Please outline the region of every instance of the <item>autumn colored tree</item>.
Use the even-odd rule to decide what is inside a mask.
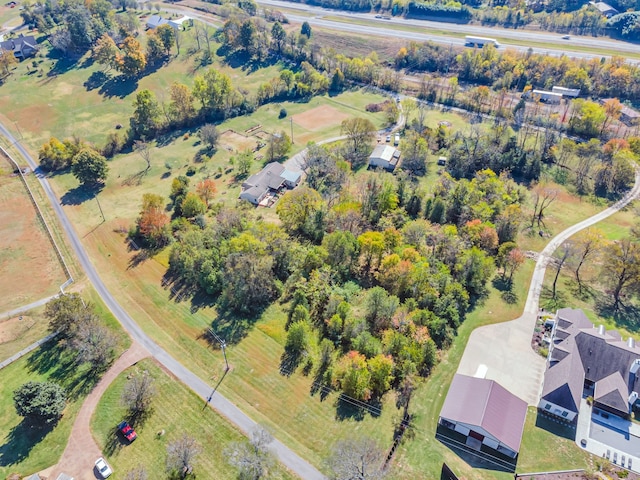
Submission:
[[[213,198],[217,190],[215,183],[212,179],[206,179],[196,184],[196,191],[198,195],[202,200],[205,204],[208,209],[210,205],[210,202]]]
[[[124,75],[128,77],[135,77],[141,73],[145,69],[147,62],[146,57],[139,42],[133,37],[129,36],[124,39],[122,46],[121,54],[118,58],[118,70]]]
[[[44,143],[40,149],[38,155],[40,164],[45,170],[52,171],[68,167],[71,163],[73,157],[73,153],[69,151],[66,145],[55,137],[51,137],[48,142]]]
[[[367,362],[365,356],[356,351],[349,351],[338,363],[336,367],[335,378],[335,385],[347,395],[358,400],[367,401],[371,398],[372,393],[370,388],[371,374],[367,366]]]
[[[11,50],[0,50],[0,68],[3,69],[6,76],[10,75],[10,70],[9,70],[12,65],[17,63],[17,60],[14,54]]]
[[[180,83],[174,82],[170,88],[170,98],[169,113],[173,121],[179,125],[183,125],[190,121],[194,117],[196,112],[194,102],[194,98],[188,86]]]
[[[97,63],[106,67],[107,70],[118,67],[118,60],[119,50],[113,39],[105,32],[97,41],[92,50],[91,58]]]
[[[276,205],[276,212],[285,227],[289,232],[302,234],[306,235],[311,233],[312,227],[311,223],[317,212],[322,210],[324,203],[319,193],[311,188],[302,186],[286,193]]]
[[[162,196],[150,193],[145,193],[143,197],[142,207],[136,223],[138,235],[142,238],[147,246],[152,249],[157,249],[166,246],[171,240],[171,232],[169,226],[170,221],[169,217],[165,211],[165,200]]]
[[[205,213],[207,208],[206,204],[203,201],[198,194],[192,192],[188,192],[184,198],[181,204],[181,213],[183,217],[190,218],[194,218]]]

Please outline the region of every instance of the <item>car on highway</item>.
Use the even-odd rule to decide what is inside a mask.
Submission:
[[[123,421],[118,425],[118,429],[121,434],[130,442],[132,442],[137,438],[137,434],[133,428],[132,428],[128,422],[124,421]]]
[[[105,479],[109,477],[113,472],[112,470],[106,462],[101,456],[95,463],[95,466],[102,478]]]
[[[391,142],[391,135],[387,135],[386,137],[386,141],[387,143]]]
[[[562,39],[566,40],[570,40],[571,36],[570,38],[570,35],[566,35],[562,36]]]

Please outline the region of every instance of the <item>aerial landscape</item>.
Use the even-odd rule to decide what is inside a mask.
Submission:
[[[176,479],[375,480],[640,479],[640,0],[461,0],[209,0],[17,0],[0,3],[0,480]]]

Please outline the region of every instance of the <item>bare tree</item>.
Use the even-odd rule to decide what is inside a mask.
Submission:
[[[103,368],[113,360],[114,356],[114,349],[117,343],[115,335],[106,327],[99,322],[96,317],[92,316],[80,324],[76,333],[70,342],[71,348],[77,352],[77,361],[80,363],[91,363],[94,370],[99,370]]]
[[[121,403],[135,413],[143,413],[149,410],[153,399],[156,393],[155,380],[149,375],[147,371],[142,372],[144,373],[133,376],[125,385],[121,397]]]
[[[532,198],[534,202],[533,214],[532,216],[531,227],[533,227],[537,219],[538,228],[543,223],[544,213],[547,209],[557,198],[559,192],[558,189],[546,184],[537,184],[532,190]]]
[[[197,455],[201,452],[202,448],[194,438],[185,433],[178,439],[171,442],[167,445],[167,454],[166,465],[167,471],[176,473],[179,477],[183,479],[193,471],[193,463]]]
[[[125,474],[124,480],[146,480],[148,479],[148,475],[146,470],[143,466],[139,466],[129,471]]]
[[[555,277],[552,286],[552,296],[555,300],[556,296],[556,291],[557,281],[559,277],[560,272],[574,252],[576,247],[570,242],[564,242],[560,248],[559,252],[553,257],[552,261],[556,270]]]
[[[590,228],[579,233],[573,242],[576,249],[577,263],[575,270],[575,276],[580,291],[582,288],[582,284],[580,276],[580,270],[586,260],[599,252],[603,248],[604,242],[604,236],[601,230],[594,228]]]
[[[249,441],[236,442],[230,445],[226,453],[229,464],[239,469],[239,478],[243,480],[258,480],[265,477],[270,469],[274,466],[275,460],[272,454],[267,447],[273,440],[271,434],[263,427],[259,425],[251,432],[251,437]]]
[[[333,450],[333,453],[328,460],[328,465],[332,473],[330,477],[333,480],[382,480],[387,476],[387,472],[383,469],[384,453],[373,439],[367,438],[360,438],[358,439],[344,440],[338,441]]]
[[[134,149],[145,161],[147,165],[146,170],[150,170],[150,151],[148,143],[143,140],[136,140],[134,143]]]

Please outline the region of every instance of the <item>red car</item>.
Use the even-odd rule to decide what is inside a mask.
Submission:
[[[125,421],[122,421],[118,426],[119,430],[122,434],[129,442],[133,442],[137,437],[137,435],[134,429]]]

